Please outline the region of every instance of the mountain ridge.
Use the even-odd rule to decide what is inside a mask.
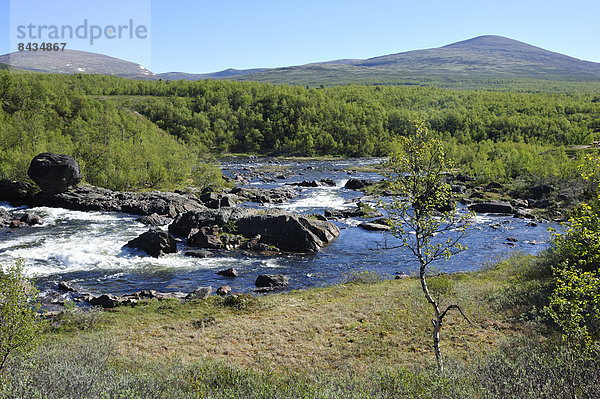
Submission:
[[[231,69],[209,73],[170,72],[155,74],[140,65],[104,55],[73,50],[46,53],[16,52],[0,56],[0,64],[7,64],[14,68],[51,73],[95,73],[139,79],[162,80],[178,80],[221,79],[309,85],[389,82],[425,79],[495,79],[518,78],[569,81],[600,81],[600,63],[582,60],[534,46],[517,40],[495,35],[484,35],[434,48],[402,52],[364,59],[343,59],[312,63],[301,65],[275,68]]]

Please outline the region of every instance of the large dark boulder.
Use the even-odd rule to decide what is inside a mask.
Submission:
[[[248,238],[253,238],[260,234],[260,242],[275,246],[283,251],[302,252],[316,252],[339,235],[339,228],[330,222],[311,219],[298,215],[275,209],[260,210],[248,208],[226,208],[217,210],[210,209],[190,211],[177,217],[169,227],[169,231],[173,234],[187,237],[193,229],[200,229],[207,226],[218,226],[222,228],[227,224],[235,226],[236,233]]]
[[[475,203],[468,206],[469,210],[479,213],[489,213],[508,214],[512,214],[514,210],[510,203],[502,201],[492,201],[490,202]]]
[[[40,188],[44,193],[51,194],[57,194],[67,191],[70,187],[74,187],[80,182],[82,177],[78,163],[73,157],[67,155],[51,153],[43,153],[34,157],[31,162],[28,171],[28,175]]]
[[[169,253],[177,253],[177,247],[175,239],[169,234],[155,227],[142,234],[136,238],[128,242],[125,247],[142,250],[152,257],[157,257]]]

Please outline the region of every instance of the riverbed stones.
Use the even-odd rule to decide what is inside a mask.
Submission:
[[[282,187],[278,187],[270,189],[258,188],[235,187],[229,191],[229,194],[233,194],[242,201],[253,202],[263,204],[275,204],[288,202],[298,194],[298,190],[293,187],[286,186]]]
[[[105,294],[95,297],[91,297],[88,302],[93,306],[99,306],[103,308],[107,309],[113,308],[119,305],[119,299],[117,296],[110,294]]]
[[[70,283],[64,281],[60,281],[57,285],[57,289],[60,291],[65,292],[77,292],[77,288],[76,290]]]
[[[23,222],[30,226],[42,224],[42,222],[41,217],[35,214],[31,213],[25,213],[19,220],[19,221]]]
[[[81,211],[110,211],[141,215],[150,215],[154,213],[172,218],[179,214],[195,209],[205,209],[204,205],[192,195],[188,195],[158,191],[139,193],[114,191],[89,185],[82,185],[63,193],[52,195],[37,195],[30,199],[27,203],[36,206],[43,206],[58,207]]]
[[[256,247],[260,244],[261,236],[262,235],[258,234],[257,235],[241,244],[240,248],[244,249],[248,249],[253,250],[258,248]]]
[[[213,209],[218,209],[222,207],[233,207],[238,200],[238,196],[234,194],[219,194],[212,192],[206,192],[199,196],[200,201],[207,207]]]
[[[260,274],[257,278],[254,285],[258,288],[265,288],[270,289],[287,287],[289,284],[289,278],[282,274]]]
[[[28,225],[24,222],[23,222],[16,220],[12,220],[11,222],[10,220],[8,227],[12,229],[13,229],[25,227]]]
[[[41,153],[33,158],[28,169],[28,175],[40,188],[45,194],[58,194],[66,191],[71,187],[76,186],[82,179],[80,168],[76,160],[72,157],[68,155],[51,153]]]
[[[157,258],[165,254],[177,252],[177,245],[175,240],[169,233],[165,232],[159,228],[154,227],[127,243],[125,247],[136,249],[146,252],[149,255]]]

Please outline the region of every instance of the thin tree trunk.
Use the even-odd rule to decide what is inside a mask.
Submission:
[[[422,289],[428,302],[432,305],[434,312],[435,317],[432,321],[433,327],[433,346],[435,354],[439,372],[443,374],[443,360],[440,347],[440,330],[442,322],[442,317],[437,302],[433,298],[430,293],[426,282],[425,275],[425,271],[426,265],[422,258],[420,258],[421,267],[420,268],[420,277]]]
[[[439,319],[437,320],[433,320],[433,335],[434,349],[436,357],[439,373],[443,373],[444,369],[443,360],[440,347],[440,333],[441,323]]]

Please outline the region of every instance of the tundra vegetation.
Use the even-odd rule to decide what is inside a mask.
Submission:
[[[597,373],[600,351],[593,335],[585,349],[561,339],[565,331],[549,317],[550,298],[557,284],[552,268],[555,254],[551,251],[538,256],[519,255],[493,263],[478,272],[452,274],[428,280],[431,286],[442,290],[447,301],[460,304],[472,323],[465,323],[459,313],[449,313],[444,321],[442,346],[446,355],[444,373],[440,375],[431,348],[430,304],[424,301],[419,277],[397,280],[378,279],[363,273],[334,286],[258,297],[244,294],[223,298],[214,295],[205,301],[147,300],[134,307],[122,307],[103,312],[68,309],[54,320],[43,322],[40,343],[30,358],[18,356],[10,358],[5,367],[2,398],[96,398],[100,397],[181,398],[197,397],[232,398],[499,398],[547,397],[566,398],[594,398],[600,391],[600,378]]]

